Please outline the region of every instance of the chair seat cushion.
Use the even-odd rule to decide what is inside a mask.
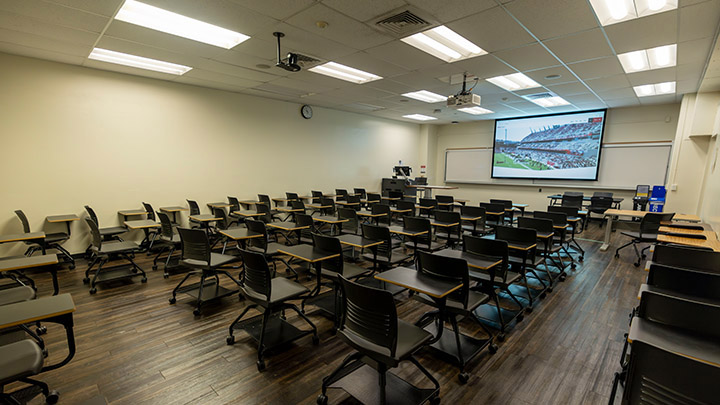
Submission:
[[[31,287],[27,286],[19,286],[17,287],[0,290],[0,306],[15,303],[31,300],[36,298],[36,293]]]
[[[495,276],[492,282],[500,285],[505,284],[509,285],[518,281],[522,276],[518,273],[508,271],[507,276],[504,283],[503,278],[499,276]],[[480,280],[485,281],[492,281],[489,273],[481,271],[474,271],[470,271],[471,278]]]
[[[55,243],[63,241],[69,239],[69,235],[67,233],[59,232],[57,233],[52,233],[46,234],[45,241],[47,243]]]
[[[399,263],[407,260],[411,257],[403,253],[398,250],[394,250],[392,254],[390,259],[382,255],[378,255],[376,259],[378,263],[390,264],[390,265]],[[363,253],[362,256],[363,258],[372,262],[374,257],[372,253]]]
[[[406,246],[410,248],[414,248],[416,246],[418,250],[431,251],[433,252],[441,249],[445,247],[445,244],[442,244],[437,242],[431,241],[430,245],[428,247],[428,243],[420,242],[415,245],[412,242],[406,243]]]
[[[449,311],[458,312],[462,313],[468,311],[472,311],[481,305],[489,301],[490,297],[488,295],[481,292],[473,291],[469,291],[468,298],[468,302],[467,307],[464,307],[462,303],[456,300],[451,297],[447,300],[447,306]]]
[[[525,261],[526,264],[532,267],[534,267],[542,263],[543,263],[544,259],[542,256],[536,255],[536,256],[531,258],[527,258]],[[521,265],[523,262],[522,258],[521,258],[510,256],[509,258],[509,262],[510,264]]]
[[[405,321],[398,319],[397,342],[395,357],[398,360],[403,358],[411,354],[417,350],[433,336],[430,333],[419,327]]]
[[[283,277],[277,277],[272,279],[271,284],[271,293],[270,302],[271,304],[281,302],[292,299],[309,291],[306,287]]]
[[[343,265],[343,271],[342,275],[348,279],[352,279],[369,272],[372,270],[360,266],[353,263],[349,263],[345,262]],[[321,275],[333,279],[337,278],[338,273],[327,269],[322,269]]]
[[[179,234],[175,233],[171,238],[164,236],[161,235],[158,240],[173,243],[181,243],[181,240]]]
[[[0,347],[0,385],[4,385],[20,378],[27,377],[37,374],[41,371],[43,364],[43,356],[42,351],[38,345],[33,341],[29,339],[25,339],[20,341],[8,344]]]
[[[114,227],[100,228],[99,231],[101,236],[117,235],[118,234],[124,233],[128,231],[125,227],[116,226]]]
[[[644,241],[656,241],[657,239],[658,234],[652,233],[643,233],[642,238],[640,237],[640,233],[635,231],[622,231],[621,234],[635,239],[640,239]]]
[[[139,249],[139,246],[135,242],[129,241],[113,241],[109,242],[102,242],[100,253],[108,254],[115,253],[130,252]]]
[[[213,268],[217,267],[239,260],[239,258],[235,256],[223,254],[215,253],[211,253],[210,260],[210,267]],[[208,265],[205,261],[193,259],[184,259],[182,262],[190,266],[197,267],[205,267]]]

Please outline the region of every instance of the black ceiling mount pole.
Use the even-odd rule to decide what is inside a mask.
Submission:
[[[273,32],[273,35],[277,37],[277,62],[280,63],[281,63],[282,59],[281,52],[280,38],[284,37],[284,33],[280,32]]]

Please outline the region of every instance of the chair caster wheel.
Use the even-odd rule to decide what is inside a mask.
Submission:
[[[97,292],[96,288],[92,287],[94,288],[92,288],[89,290],[90,294],[95,294]]]
[[[467,373],[463,372],[458,375],[458,378],[461,384],[465,384],[467,383],[469,379],[469,375]]]
[[[518,316],[517,314],[516,321],[518,322],[522,322],[524,318],[524,315],[520,314]]]
[[[36,328],[36,334],[38,335],[42,335],[48,332],[46,326],[38,326],[40,327]]]
[[[319,337],[317,336],[313,336],[312,341],[313,345],[318,345],[319,343]]]
[[[539,297],[539,298],[544,299],[546,296],[546,292],[544,292],[540,294]]]
[[[261,360],[258,360],[256,363],[257,368],[259,372],[260,372],[264,371],[265,367],[265,362]]]
[[[530,313],[534,312],[533,311],[533,307],[529,306],[525,308],[525,312]]]
[[[227,345],[233,345],[235,342],[234,336],[231,335],[226,337],[226,341]]]
[[[70,270],[74,270],[76,267],[76,265],[74,264],[70,264],[69,267]]]
[[[175,304],[176,302],[176,298],[172,297],[174,298],[170,298],[169,301],[170,304]]]
[[[431,398],[429,402],[430,402],[431,405],[439,405],[441,401],[439,396],[434,396],[436,397]]]
[[[147,277],[143,277],[141,280],[142,283],[146,283],[147,281]]]
[[[640,266],[640,262],[637,262],[633,263],[634,267],[638,267]]]
[[[488,349],[490,354],[495,354],[497,352],[498,348],[498,346],[494,344],[491,344]]]
[[[193,309],[193,315],[198,316],[202,315],[201,314],[201,311],[199,309],[195,309],[194,311]]]
[[[559,279],[562,283],[563,282],[566,280],[567,276],[564,274],[560,276]]]
[[[574,270],[578,267],[577,266],[574,262],[571,266],[571,269]]]
[[[158,267],[157,265],[153,265],[152,268],[153,271],[157,271]]]
[[[54,390],[53,390],[49,392],[49,393],[46,397],[46,403],[51,404],[55,404],[58,402],[59,398],[59,392]]]
[[[646,254],[642,254],[641,256],[643,260],[644,259],[646,258]]]
[[[504,342],[505,340],[505,334],[499,334],[497,335],[496,335],[495,339],[500,342]]]
[[[48,354],[49,354],[47,348],[46,348],[42,350],[42,354],[43,358],[47,358]]]
[[[546,291],[548,293],[552,293],[553,291],[553,287],[548,287]]]
[[[83,280],[82,280],[84,284],[88,284],[90,280],[88,279],[90,278],[83,278]]]
[[[320,394],[317,398],[316,403],[319,405],[327,405],[328,401],[328,397],[326,395],[322,394]]]
[[[585,257],[581,255],[578,259],[579,262],[583,262],[584,258]]]

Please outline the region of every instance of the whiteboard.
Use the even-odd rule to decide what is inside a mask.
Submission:
[[[537,180],[523,179],[491,179],[492,147],[464,149],[447,149],[445,163],[445,183],[456,183],[495,184],[526,185],[533,186],[538,185],[568,187],[584,187],[618,189],[634,189],[637,184],[660,185],[665,184],[672,147],[672,142],[655,142],[651,143],[603,144],[599,172],[597,181],[571,181],[548,179]]]

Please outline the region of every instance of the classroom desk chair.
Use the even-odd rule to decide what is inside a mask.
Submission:
[[[513,207],[513,203],[511,200],[497,199],[490,199],[490,203],[495,204],[502,204],[504,207],[504,211],[505,215],[504,218],[512,225],[515,221],[514,216],[515,212],[515,208]]]
[[[296,225],[304,228],[299,231],[298,236],[298,244],[312,244],[313,242],[312,236],[314,224],[314,222],[311,215],[305,214],[296,214]]]
[[[515,269],[522,277],[524,288],[516,284],[512,287],[521,287],[513,290],[514,294],[527,300],[528,304],[525,311],[531,313],[536,298],[540,298],[544,297],[548,285],[537,275],[536,271],[540,265],[545,265],[545,260],[543,256],[537,254],[537,233],[534,229],[522,228],[517,228],[509,226],[498,226],[496,229],[495,239],[507,241],[509,248],[509,261],[511,268]],[[528,280],[528,273],[532,274],[535,280],[539,281],[539,286],[535,285],[531,286]]]
[[[393,249],[393,243],[389,227],[369,224],[362,224],[362,236],[369,240],[380,241],[384,244],[370,248],[371,252],[363,252],[362,257],[374,264],[375,268],[390,268],[410,260],[412,258],[398,250]]]
[[[114,239],[121,240],[121,238],[117,235],[127,232],[126,228],[121,226],[117,226],[101,228],[99,223],[98,218],[94,210],[90,206],[86,205],[85,208],[91,220],[94,221],[98,228],[99,232],[101,236],[103,241],[109,241]]]
[[[311,190],[311,198],[312,196],[311,203],[314,204],[319,204],[321,203],[321,199],[323,196],[323,192],[321,191],[315,190]]]
[[[347,189],[335,189],[336,199],[338,201],[347,201],[348,193]]]
[[[685,246],[659,244],[655,246],[653,254],[651,258],[652,263],[675,267],[698,270],[704,270],[720,274],[720,252],[717,252]]]
[[[141,276],[141,283],[147,282],[147,276],[143,269],[136,264],[133,259],[133,254],[141,248],[135,242],[127,241],[104,241],[96,224],[91,218],[85,218],[91,232],[91,248],[90,246],[91,257],[83,282],[90,285],[90,294],[95,294],[97,290],[96,285],[100,283]],[[117,266],[109,269],[103,267],[113,256],[119,256],[127,261],[132,267],[128,269],[120,269]],[[92,269],[97,263],[98,267],[93,276],[92,281],[89,277]]]
[[[354,188],[352,192],[362,200],[364,200],[367,198],[367,194],[365,188]]]
[[[592,196],[590,204],[587,208],[587,213],[586,217],[585,226],[590,223],[594,219],[599,219],[600,227],[602,227],[602,225],[605,220],[604,216],[605,212],[613,206],[613,202],[612,193],[606,193],[610,196],[604,195],[596,196]],[[601,216],[598,218],[594,218],[591,214],[598,214]]]
[[[43,253],[48,249],[55,249],[58,251],[65,262],[69,263],[69,269],[75,269],[75,261],[71,254],[61,245],[70,238],[70,235],[64,232],[58,232],[56,233],[46,233],[44,239],[34,239],[23,242],[29,246],[25,253],[25,256],[30,256],[39,249],[41,249]],[[28,219],[22,210],[16,210],[15,213],[21,221],[24,233],[31,233]]]
[[[575,226],[570,222],[567,215],[562,212],[546,212],[536,211],[532,214],[534,218],[547,219],[552,220],[555,231],[553,242],[561,247],[566,256],[570,259],[570,265],[572,269],[576,268],[575,258],[570,254],[570,249],[577,251],[579,255],[577,260],[581,262],[584,260],[584,251],[577,241],[574,237]]]
[[[357,235],[361,232],[360,227],[360,222],[358,218],[357,210],[350,208],[337,208],[338,219],[347,219],[347,221],[339,224],[340,230],[340,234],[353,234]]]
[[[163,273],[164,279],[169,277],[168,269],[171,258],[173,254],[181,245],[181,240],[179,234],[173,226],[169,216],[163,212],[158,212],[157,215],[160,220],[161,227],[159,236],[156,240],[156,246],[160,246],[160,249],[153,261],[152,269],[157,271],[157,262],[164,253],[167,253],[164,265]]]
[[[247,229],[251,232],[264,235],[262,237],[249,239],[246,246],[246,250],[262,254],[273,263],[273,270],[276,271],[276,261],[281,261],[293,275],[296,280],[298,279],[298,274],[289,264],[278,250],[283,248],[285,245],[275,242],[270,242],[266,225],[261,221],[247,219],[246,222]]]
[[[639,267],[642,260],[646,258],[645,252],[653,243],[657,242],[658,231],[662,222],[670,222],[674,216],[674,213],[648,213],[641,219],[638,231],[621,231],[622,235],[630,237],[631,241],[616,249],[615,257],[619,259],[619,251],[625,248],[632,245],[637,256],[637,260],[634,264],[635,267]],[[637,247],[638,243],[649,243],[640,252]]]
[[[431,334],[419,327],[399,319],[392,294],[388,292],[357,284],[339,275],[342,301],[339,331],[340,339],[354,350],[335,370],[322,380],[322,391],[316,402],[320,405],[326,405],[328,401],[327,392],[329,388],[340,388],[363,403],[369,404],[406,403],[409,396],[416,399],[418,404],[428,401],[432,404],[439,404],[439,382],[413,357],[415,353],[433,338]],[[388,371],[404,361],[410,361],[434,384],[434,389],[418,389]],[[388,385],[398,388],[388,390]]]
[[[316,327],[297,306],[287,301],[301,299],[310,292],[306,287],[283,277],[274,277],[263,254],[249,251],[241,250],[241,254],[245,270],[244,281],[241,287],[243,294],[252,304],[246,306],[242,313],[231,323],[226,343],[230,345],[235,343],[234,329],[245,329],[258,343],[257,360],[256,364],[258,371],[262,372],[266,366],[264,359],[266,352],[271,349],[288,343],[312,333],[314,346],[319,343]],[[312,329],[303,332],[285,320],[285,309],[290,309],[296,312]],[[262,313],[261,325],[258,332],[256,319],[241,320],[250,309],[255,309]],[[283,313],[281,317],[272,317],[279,312]]]
[[[413,257],[417,257],[417,251],[421,251],[434,252],[443,249],[445,245],[433,240],[433,233],[430,219],[421,217],[414,217],[406,216],[404,219],[403,229],[417,234],[417,236],[403,236],[404,240],[409,238],[412,243],[410,246],[415,252]]]
[[[505,205],[497,203],[491,203],[481,202],[478,206],[485,208],[486,212],[486,224],[492,228],[499,226],[504,224],[505,214]]]
[[[463,232],[469,232],[475,236],[488,234],[492,232],[492,229],[486,225],[486,207],[463,205],[460,210],[462,222],[462,228]]]
[[[144,228],[145,232],[145,239],[147,245],[148,255],[154,244],[155,240],[159,234],[159,230],[156,228]],[[143,202],[141,202],[146,212],[146,218],[152,221],[157,222],[156,214],[151,204]]]
[[[561,253],[562,248],[559,244],[554,243],[555,231],[553,220],[542,218],[518,217],[518,227],[533,229],[536,231],[538,237],[537,242],[541,244],[542,249],[538,249],[538,253],[545,258],[544,273],[539,274],[549,285],[546,291],[549,293],[553,291],[553,285],[560,279],[564,280],[567,276],[565,270],[566,266],[563,261]],[[549,260],[558,271],[551,271],[547,264]]]

